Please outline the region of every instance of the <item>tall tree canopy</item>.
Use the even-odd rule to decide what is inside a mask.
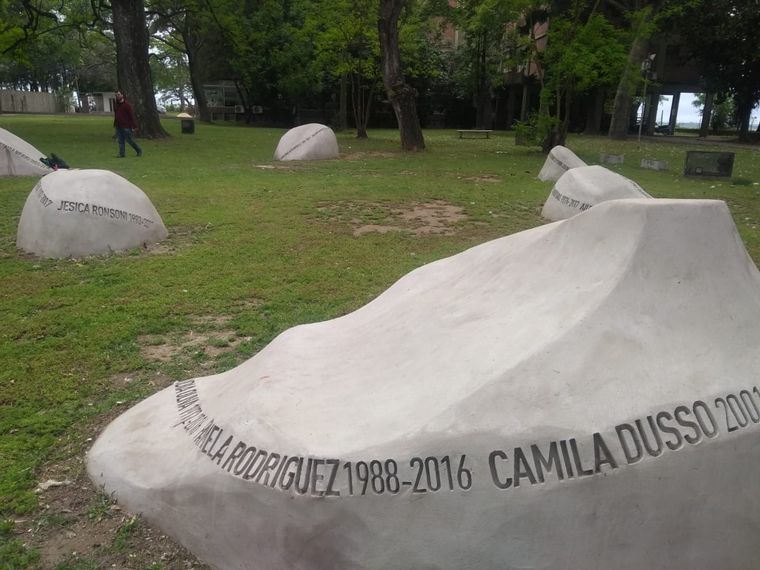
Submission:
[[[588,94],[594,88],[611,86],[618,80],[625,65],[627,57],[622,33],[617,29],[601,14],[597,12],[598,4],[583,0],[574,0],[569,9],[552,17],[549,32],[547,47],[539,56],[540,66],[546,70],[541,93],[541,113],[539,117],[539,131],[545,151],[557,144],[564,144],[570,122],[571,112],[575,100],[579,96]]]
[[[151,32],[158,43],[164,46],[156,50],[161,61],[153,68],[157,70],[156,81],[158,88],[175,93],[183,104],[185,80],[189,80],[198,117],[201,121],[210,122],[211,118],[203,85],[205,80],[204,67],[204,50],[214,43],[210,40],[215,32],[210,13],[204,0],[149,0],[148,13],[151,23]]]
[[[472,94],[476,115],[476,128],[492,128],[492,103],[494,96],[494,89],[504,81],[506,71],[519,63],[514,44],[514,24],[522,18],[531,5],[530,0],[461,0],[448,13],[448,19],[464,33],[464,40],[459,46],[455,57],[457,70],[454,76],[461,89]]]
[[[630,119],[630,113],[634,95],[638,86],[642,83],[641,64],[649,54],[650,40],[658,25],[658,19],[669,3],[674,4],[681,0],[607,0],[607,4],[618,10],[621,16],[630,23],[630,39],[627,62],[618,82],[613,106],[609,136],[615,139],[623,139],[627,137]]]
[[[345,90],[345,84],[350,83],[351,105],[358,138],[366,138],[368,125],[373,98],[381,78],[379,41],[376,27],[378,0],[317,0],[310,7],[307,27],[310,35],[314,38],[316,62],[321,70],[333,79],[341,82],[341,88]]]
[[[684,10],[679,29],[698,64],[709,91],[732,95],[738,120],[741,140],[748,141],[750,118],[753,107],[760,99],[760,6],[756,0],[697,0]]]

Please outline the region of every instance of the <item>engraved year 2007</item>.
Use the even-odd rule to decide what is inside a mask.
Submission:
[[[753,394],[746,390],[742,390],[738,397],[734,394],[728,394],[725,398],[719,397],[715,399],[714,403],[716,408],[723,410],[725,416],[726,426],[729,433],[745,427],[751,422],[756,424],[760,422],[760,410]],[[760,401],[760,391],[757,387],[753,387],[753,393]]]

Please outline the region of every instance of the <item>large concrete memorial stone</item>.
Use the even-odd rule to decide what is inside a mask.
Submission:
[[[32,145],[9,131],[0,128],[0,177],[21,176],[41,176],[53,171],[48,167],[39,160],[47,156]]]
[[[339,154],[339,149],[335,133],[326,125],[314,123],[299,126],[289,130],[281,138],[274,153],[274,159],[281,161],[310,160],[317,160],[337,158]]]
[[[17,231],[17,247],[25,251],[43,257],[58,258],[70,256],[85,256],[125,250],[158,242],[167,237],[168,233],[160,216],[148,197],[136,186],[113,172],[102,170],[60,170],[43,177],[29,194],[22,212]]]
[[[368,305],[335,320],[295,327],[281,334],[252,359],[223,374],[178,382],[127,411],[106,429],[89,452],[88,471],[94,482],[219,569],[454,569],[535,568],[563,570],[756,569],[760,553],[760,275],[744,249],[726,205],[719,201],[621,200],[606,202],[572,218],[492,241],[410,272]]]
[[[601,166],[593,165],[572,169],[563,174],[553,187],[542,209],[542,216],[548,220],[557,221],[571,217],[601,202],[620,199],[651,198],[637,183],[623,176]]]
[[[564,146],[558,145],[551,149],[542,168],[539,173],[538,178],[543,181],[556,181],[566,172],[571,169],[588,165],[572,151]]]

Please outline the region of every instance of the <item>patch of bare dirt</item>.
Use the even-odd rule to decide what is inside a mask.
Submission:
[[[379,203],[362,203],[346,202],[321,207],[317,210],[329,223],[342,222],[347,223],[352,229],[352,234],[357,237],[371,233],[407,232],[416,235],[453,235],[457,230],[460,223],[468,219],[463,208],[441,200],[420,203],[414,202],[403,207]]]
[[[302,170],[302,168],[299,168],[297,164],[286,164],[253,164],[253,167],[257,169],[264,170],[291,171]]]
[[[242,342],[250,338],[238,336],[236,332],[228,327],[232,317],[226,314],[225,316],[204,316],[194,317],[194,328],[181,334],[163,335],[142,335],[137,338],[141,354],[145,359],[161,362],[170,362],[176,358],[195,354],[202,352],[207,358],[213,358],[221,354],[232,351]]]
[[[208,223],[204,226],[181,226],[168,228],[169,232],[169,237],[160,243],[144,245],[143,249],[144,253],[150,255],[170,255],[175,253],[190,246],[198,236],[213,229],[213,224]]]
[[[479,176],[468,177],[464,179],[467,180],[477,182],[483,182],[494,183],[501,182],[501,178],[496,175],[481,175]]]
[[[350,161],[362,160],[370,158],[391,158],[397,156],[396,154],[390,152],[378,151],[358,151],[356,152],[348,153],[341,155],[341,158],[345,160]]]
[[[110,412],[98,418],[80,432],[71,432],[56,451],[59,458],[45,465],[38,475],[39,484],[35,492],[39,495],[40,508],[33,515],[16,519],[14,530],[20,540],[40,553],[39,567],[43,570],[60,568],[146,570],[152,568],[167,570],[211,570],[207,566],[170,537],[150,525],[136,513],[128,512],[94,486],[85,473],[86,450],[107,424],[126,410],[118,406]],[[113,382],[129,382],[139,374],[124,374],[114,378]],[[157,379],[156,389],[162,388],[170,379],[163,377]]]

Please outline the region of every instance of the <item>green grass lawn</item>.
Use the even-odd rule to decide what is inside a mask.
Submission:
[[[165,120],[171,139],[141,142],[145,156],[117,159],[110,117],[0,115],[0,124],[48,154],[55,152],[73,167],[112,170],[139,186],[153,201],[171,235],[160,249],[81,259],[43,260],[19,254],[15,247],[16,227],[27,196],[37,181],[33,178],[0,179],[0,520],[35,512],[38,506],[36,486],[45,463],[84,451],[88,424],[157,390],[156,377],[172,380],[229,369],[254,354],[280,332],[296,324],[333,318],[359,308],[413,268],[488,240],[543,224],[539,211],[552,186],[535,179],[545,159],[538,149],[514,146],[513,134],[496,132],[491,139],[459,140],[453,130],[426,131],[427,152],[401,154],[396,131],[371,131],[369,140],[356,140],[350,132],[339,135],[341,159],[308,163],[273,163],[271,154],[284,130],[198,124],[194,135],[181,135],[179,121]],[[605,138],[573,136],[567,145],[590,164],[597,163],[600,152],[625,155],[625,164],[613,169],[636,181],[655,197],[721,199],[727,201],[752,258],[760,262],[760,152],[756,149],[735,149],[734,180],[693,180],[681,176],[686,145],[657,142],[613,142]],[[444,233],[424,233],[424,222],[403,217],[419,205],[458,207],[461,219],[443,224]],[[181,345],[191,331],[223,331],[205,346]],[[639,168],[640,158],[666,159],[671,168],[663,173]],[[166,343],[179,348],[164,359],[147,357],[146,349]],[[356,232],[369,226],[391,226],[402,230]]]

